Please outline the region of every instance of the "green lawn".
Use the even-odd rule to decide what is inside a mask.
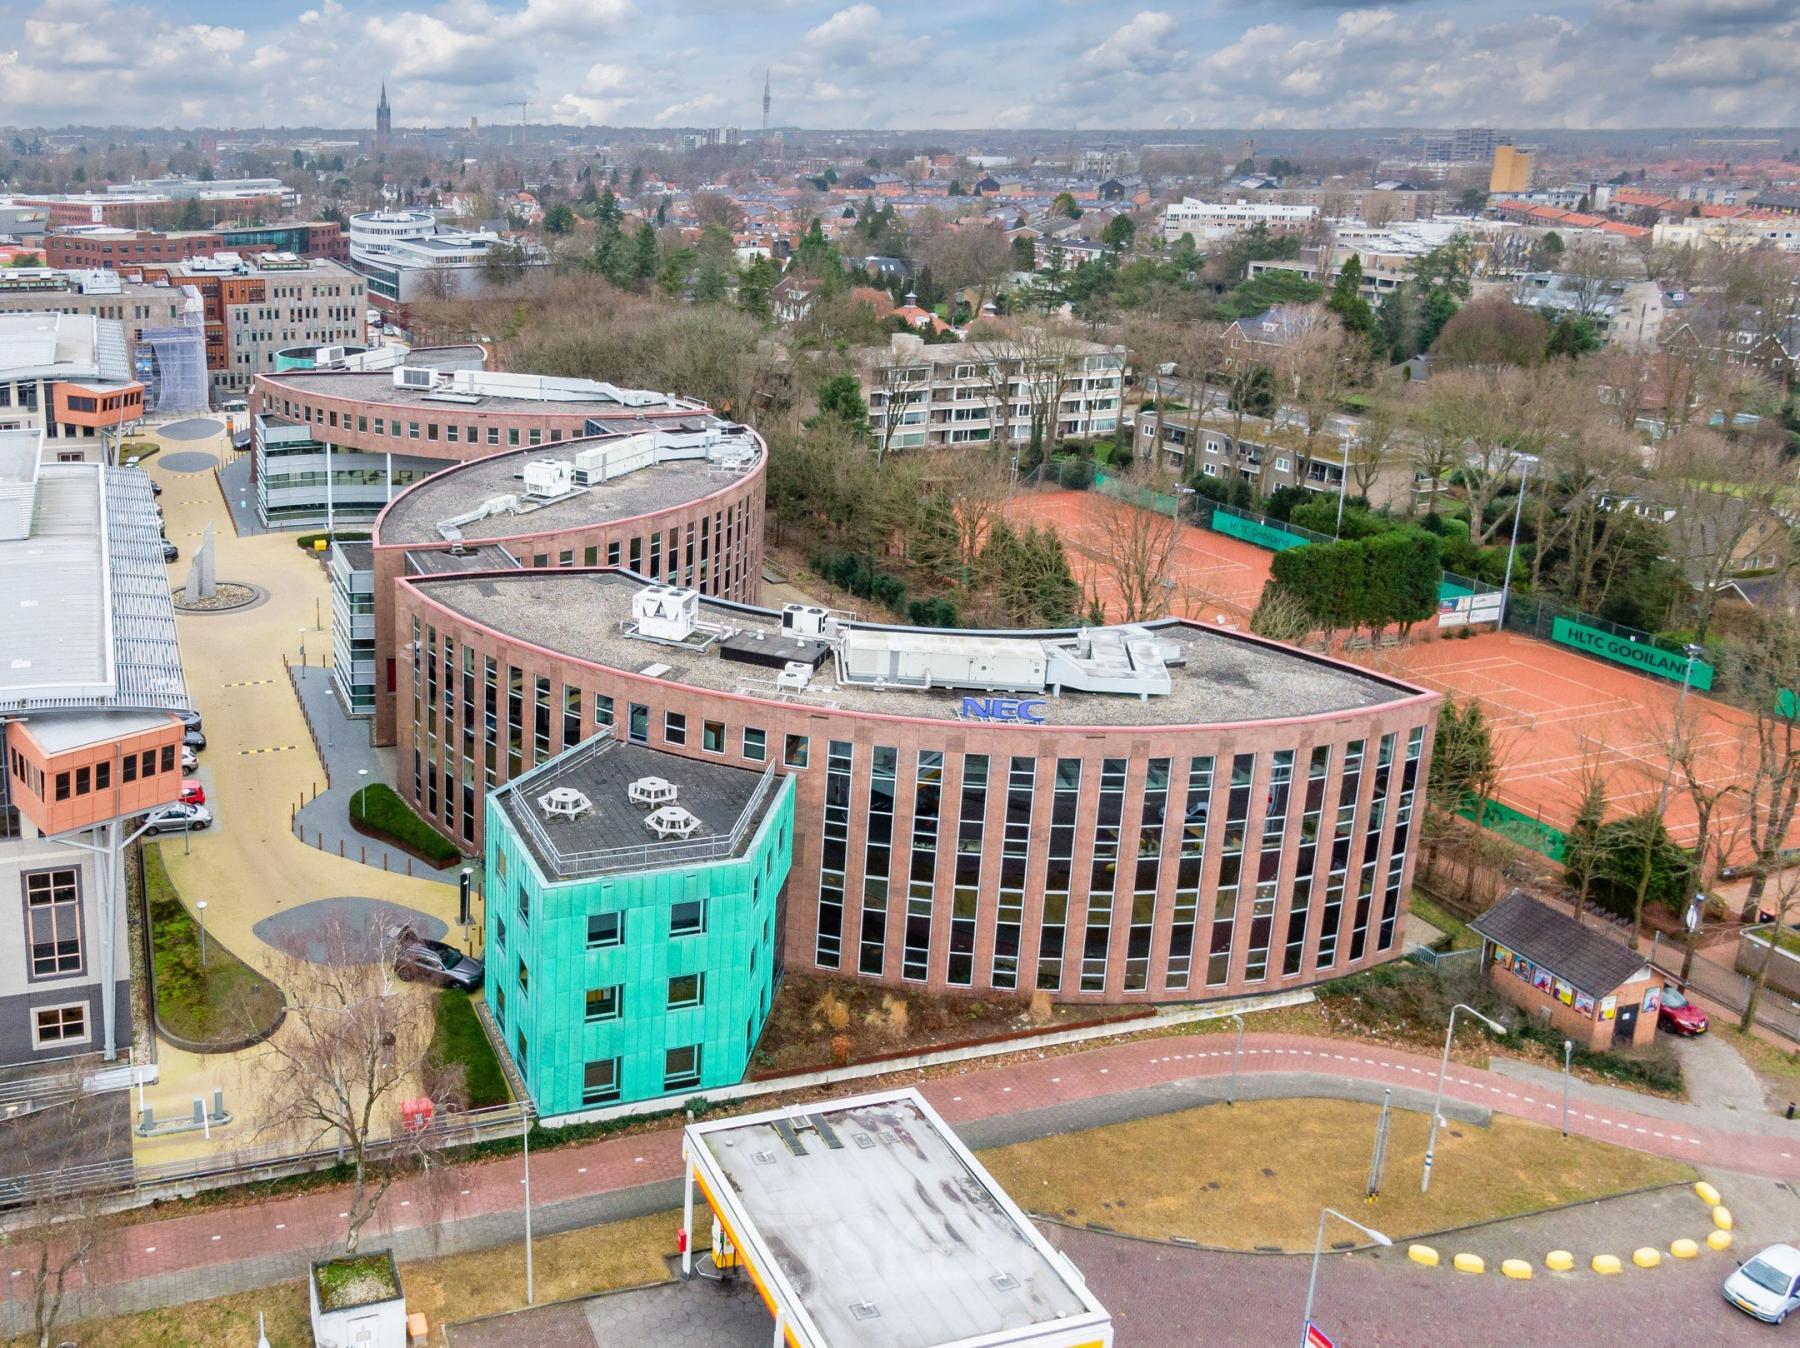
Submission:
[[[447,865],[461,858],[459,850],[420,818],[390,787],[383,783],[373,783],[360,789],[351,798],[348,811],[352,820],[376,835],[389,839],[441,866]]]
[[[208,938],[206,965],[201,964],[198,926],[167,875],[159,844],[146,844],[143,849],[146,896],[150,922],[153,982],[158,1018],[171,1033],[195,1042],[227,1042],[269,1028],[279,1015],[282,1002],[279,990],[215,939]]]
[[[503,1072],[477,1016],[470,995],[448,987],[438,992],[432,1054],[445,1063],[463,1063],[469,1108],[477,1108],[506,1103],[510,1098]]]
[[[1425,921],[1445,932],[1451,938],[1450,949],[1471,948],[1480,945],[1480,938],[1468,929],[1465,922],[1437,903],[1415,886],[1409,904],[1411,911]]]

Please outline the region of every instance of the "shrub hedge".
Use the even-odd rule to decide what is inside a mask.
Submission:
[[[439,866],[447,865],[461,857],[460,851],[422,820],[397,793],[383,783],[372,783],[354,792],[349,804],[349,815],[354,822],[374,834],[395,842]]]

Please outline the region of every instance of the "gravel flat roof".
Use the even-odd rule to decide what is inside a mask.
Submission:
[[[270,376],[269,388],[290,387],[294,390],[382,405],[432,409],[441,412],[446,420],[455,421],[468,412],[502,412],[557,416],[581,416],[614,417],[648,413],[705,413],[705,405],[690,398],[675,397],[641,406],[629,406],[609,398],[552,401],[539,397],[511,396],[501,393],[482,393],[472,402],[433,396],[433,390],[394,385],[392,371],[315,370],[311,371],[286,371]]]
[[[464,539],[475,540],[515,537],[625,518],[679,506],[726,488],[733,476],[702,459],[668,461],[642,468],[525,514],[500,514],[459,526]],[[436,524],[469,511],[491,497],[522,492],[525,464],[543,458],[569,459],[581,449],[608,444],[610,436],[505,452],[436,472],[395,498],[381,522],[376,542],[383,544],[442,543]]]
[[[1145,697],[1066,690],[1045,707],[1046,724],[1131,726],[1213,724],[1288,718],[1373,707],[1419,696],[1424,690],[1286,647],[1273,647],[1220,630],[1181,621],[1157,627],[1157,635],[1181,643],[1186,662],[1170,667],[1171,693]],[[666,680],[705,689],[763,697],[777,697],[773,669],[721,659],[716,645],[704,650],[643,640],[620,630],[631,618],[631,596],[645,583],[620,572],[543,570],[500,576],[466,576],[422,583],[422,592],[456,612],[510,635],[583,660],[634,672],[656,663],[669,666]],[[958,721],[963,690],[917,690],[838,683],[833,662],[826,660],[797,704],[925,719]],[[779,612],[701,600],[701,620],[774,634],[781,628]],[[997,632],[988,636],[995,642],[1029,639]]]

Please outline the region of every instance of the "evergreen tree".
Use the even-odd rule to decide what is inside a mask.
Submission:
[[[1376,320],[1373,310],[1361,293],[1364,276],[1359,255],[1352,253],[1334,282],[1326,309],[1337,315],[1346,330],[1363,336],[1375,332]]]
[[[1036,272],[1036,263],[1035,240],[1024,234],[1018,234],[1011,241],[1011,262],[1013,270],[1021,272]]]

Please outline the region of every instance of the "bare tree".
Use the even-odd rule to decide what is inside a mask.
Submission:
[[[1764,539],[1778,538],[1783,552],[1787,527],[1779,513],[1794,484],[1794,468],[1775,447],[1747,441],[1733,442],[1715,432],[1691,429],[1674,441],[1665,443],[1658,451],[1654,492],[1658,500],[1673,511],[1669,531],[1676,560],[1697,592],[1694,640],[1705,641],[1722,588],[1728,578],[1743,569],[1742,549],[1748,544],[1760,549]]]
[[[1769,877],[1777,871],[1786,841],[1800,806],[1800,719],[1796,718],[1793,700],[1800,687],[1800,620],[1785,612],[1771,611],[1763,616],[1752,634],[1727,646],[1722,664],[1730,685],[1739,692],[1753,717],[1743,728],[1742,763],[1743,834],[1751,857],[1751,882],[1741,916],[1746,921],[1755,920]]]
[[[1047,454],[1060,442],[1060,405],[1072,379],[1078,374],[1087,344],[1067,326],[1051,320],[1019,323],[1014,334],[977,342],[972,353],[979,362],[1006,369],[1009,400],[1016,399],[1014,407],[1024,407],[1030,430],[1029,441],[1032,449]]]
[[[89,1168],[97,1158],[129,1154],[129,1106],[116,1096],[85,1094],[9,1122],[7,1142],[16,1166],[27,1174],[24,1204],[13,1212],[13,1229],[1,1240],[21,1265],[37,1348],[50,1348],[68,1303],[72,1275],[82,1269],[81,1283],[93,1284],[95,1267],[117,1257],[115,1230],[107,1220],[107,1184]]]
[[[1354,435],[1349,442],[1346,469],[1356,494],[1369,499],[1384,465],[1388,463],[1400,443],[1401,409],[1389,391],[1380,388],[1371,396]]]
[[[1002,518],[1012,497],[1009,468],[991,456],[961,453],[936,456],[929,471],[931,484],[949,502],[953,516],[953,537],[954,565],[960,581],[966,585],[976,575],[982,552],[995,522]]]
[[[881,423],[874,433],[876,465],[880,467],[890,448],[894,447],[909,406],[925,402],[929,397],[931,371],[929,362],[919,355],[889,351],[883,354],[872,375],[870,398],[872,404],[878,400],[885,413]]]
[[[1300,417],[1303,441],[1296,453],[1296,481],[1305,482],[1319,441],[1365,363],[1366,351],[1358,338],[1335,323],[1321,321],[1298,332],[1283,347],[1278,360],[1279,383]]]
[[[1582,318],[1591,319],[1600,313],[1616,285],[1626,277],[1624,259],[1620,250],[1606,243],[1578,239],[1563,256],[1559,270],[1575,303],[1575,312]]]
[[[399,983],[392,962],[403,936],[397,915],[362,926],[340,917],[278,949],[273,979],[289,993],[288,1013],[280,1030],[265,1043],[257,1064],[265,1082],[255,1112],[255,1131],[312,1149],[335,1145],[352,1172],[345,1232],[345,1254],[355,1255],[364,1226],[374,1217],[390,1187],[405,1176],[424,1180],[421,1193],[441,1196],[444,1164],[435,1129],[402,1127],[400,1101],[425,1097],[438,1112],[461,1105],[463,1084],[431,1059],[433,1013],[430,998]]]
[[[1789,869],[1781,874],[1776,889],[1776,898],[1765,945],[1738,1026],[1739,1030],[1747,1033],[1753,1028],[1760,1002],[1766,987],[1780,933],[1787,930],[1790,916],[1800,904],[1800,869]]]
[[[1120,595],[1120,622],[1138,622],[1163,616],[1168,612],[1171,587],[1170,579],[1180,539],[1179,511],[1168,517],[1154,509],[1111,495],[1104,497],[1099,513],[1101,532],[1092,550],[1100,569],[1112,580]],[[1151,495],[1175,495],[1176,483],[1173,476],[1158,468],[1134,477],[1131,482]]]

